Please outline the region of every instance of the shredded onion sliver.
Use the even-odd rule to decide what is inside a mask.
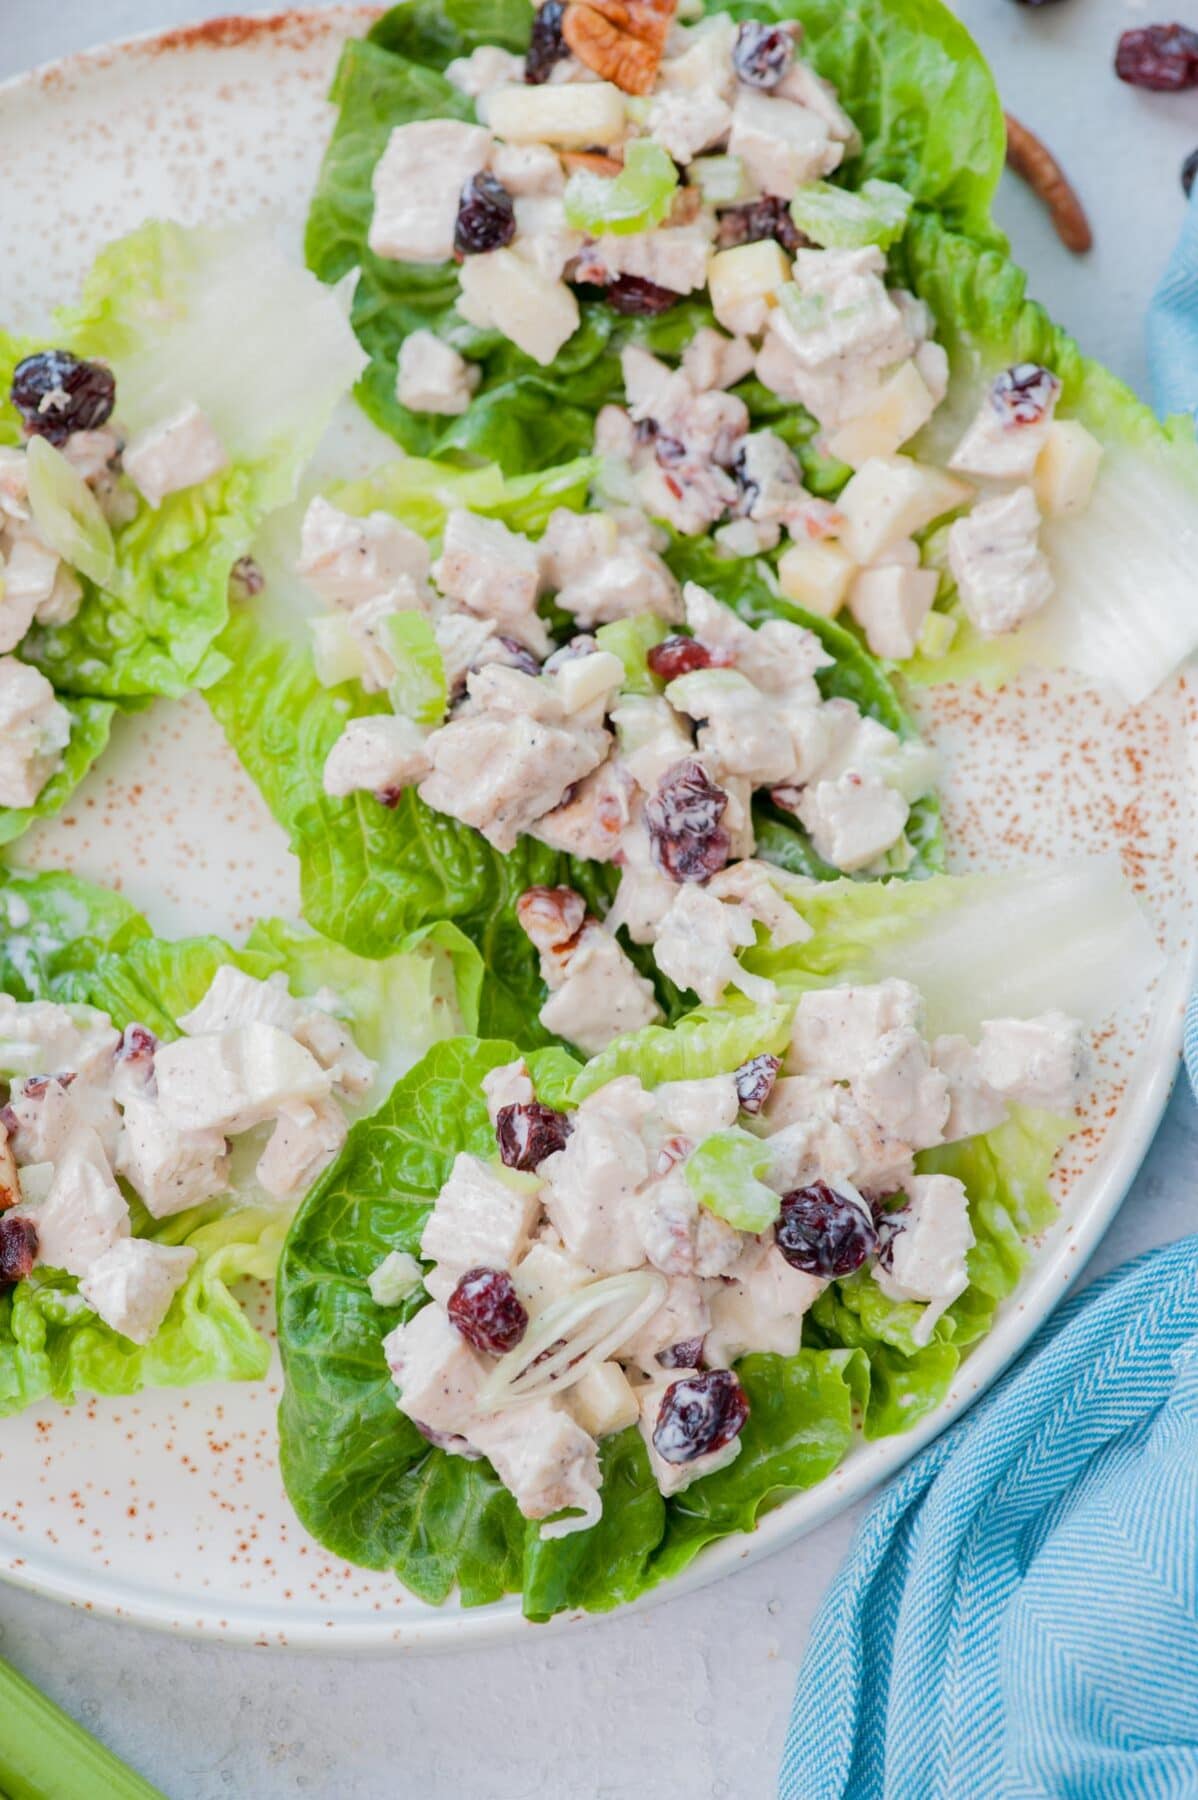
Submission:
[[[659,1272],[643,1269],[596,1280],[554,1302],[534,1318],[519,1345],[498,1362],[478,1392],[480,1409],[494,1412],[549,1393],[562,1393],[639,1331],[664,1301],[669,1287]]]

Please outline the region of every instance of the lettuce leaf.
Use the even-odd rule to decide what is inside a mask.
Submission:
[[[489,0],[483,7],[416,0],[385,13],[365,39],[347,43],[329,96],[340,109],[307,221],[306,251],[311,269],[327,282],[358,270],[352,324],[371,362],[356,391],[369,416],[408,450],[419,455],[468,455],[495,461],[510,472],[539,468],[590,449],[593,415],[604,402],[623,397],[618,350],[632,340],[674,358],[711,314],[705,300],[691,296],[654,320],[620,320],[601,302],[584,302],[580,327],[547,370],[499,336],[467,326],[454,309],[458,284],[454,265],[407,265],[374,257],[366,243],[372,211],[371,173],[395,124],[426,117],[474,118],[472,103],[442,73],[451,60],[488,41],[518,52],[526,48],[532,13],[525,0]],[[878,178],[901,184],[914,198],[985,242],[1001,242],[988,213],[1004,158],[1005,130],[992,79],[974,42],[938,0],[865,0],[850,10],[828,0],[740,0],[726,8],[737,16],[797,19],[804,27],[804,53],[839,90],[840,99],[862,130],[863,150],[846,165],[841,178],[851,186]],[[395,398],[397,355],[403,338],[417,328],[433,329],[483,368],[479,395],[463,415],[450,421],[405,410]]]
[[[59,309],[47,339],[58,346],[111,363],[118,381],[115,419],[129,434],[151,426],[192,400],[210,417],[230,456],[229,468],[198,486],[170,496],[156,510],[143,501],[131,522],[115,529],[115,572],[102,588],[86,581],[83,606],[70,625],[34,628],[23,648],[63,693],[120,699],[159,694],[175,696],[211,681],[224,665],[211,648],[227,616],[227,581],[232,562],[245,553],[263,516],[292,496],[299,471],[315,448],[333,407],[355,378],[363,361],[336,300],[291,263],[260,224],[192,229],[153,221],[105,248],[96,260],[76,305]],[[5,339],[0,344],[0,368],[6,376],[14,362],[46,341]],[[2,381],[0,441],[17,442],[20,429]]]
[[[0,916],[6,921],[0,975],[4,990],[22,999],[41,998],[100,1007],[120,1026],[135,1020],[166,1036],[177,1035],[177,1017],[199,1001],[220,964],[232,962],[261,979],[281,969],[297,995],[332,987],[361,1047],[380,1061],[379,1086],[387,1089],[439,1036],[475,1025],[482,970],[477,953],[452,926],[433,926],[380,963],[367,963],[305,928],[277,920],[261,921],[240,951],[211,936],[174,941],[155,939],[146,920],[124,899],[67,874],[30,875],[13,871],[0,882]],[[0,1294],[0,1416],[49,1397],[68,1402],[78,1393],[127,1394],[145,1386],[183,1386],[207,1380],[259,1379],[267,1372],[270,1350],[233,1290],[245,1278],[272,1279],[288,1220],[287,1208],[251,1204],[241,1195],[156,1222],[135,1199],[132,1208],[136,1234],[197,1249],[198,1259],[152,1342],[138,1347],[105,1325],[79,1300],[75,1278],[44,1269]]]

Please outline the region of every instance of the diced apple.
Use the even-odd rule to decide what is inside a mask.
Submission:
[[[1102,444],[1077,420],[1054,420],[1049,428],[1047,438],[1035,465],[1034,490],[1041,512],[1051,516],[1063,516],[1084,510],[1090,499],[1103,451]]]
[[[543,366],[551,363],[562,346],[579,326],[580,315],[576,297],[563,281],[553,279],[508,248],[465,258],[460,273],[459,311],[475,326],[497,329]]]
[[[847,522],[842,539],[853,561],[863,565],[878,561],[889,545],[918,531],[929,523],[965,504],[973,495],[972,487],[938,470],[902,456],[870,458],[851,478],[835,504]]]
[[[348,680],[361,678],[365,672],[365,663],[361,646],[353,633],[348,617],[343,612],[314,616],[309,622],[313,638],[313,654],[317,678],[323,687],[335,687]]]
[[[851,585],[848,596],[849,610],[865,632],[869,648],[874,655],[896,661],[903,660],[914,654],[924,623],[936,597],[938,578],[936,571],[891,564],[860,571]]]
[[[563,707],[568,714],[578,712],[595,700],[618,689],[625,678],[625,667],[619,657],[608,651],[596,651],[564,662],[556,672],[554,679]]]
[[[485,121],[496,136],[512,144],[547,143],[569,148],[606,147],[622,142],[628,128],[624,97],[619,88],[607,82],[502,87],[494,92],[482,103]]]
[[[609,1361],[598,1364],[587,1372],[569,1392],[569,1406],[579,1424],[596,1439],[611,1435],[636,1422],[640,1412],[636,1396],[622,1368],[617,1363]]]
[[[779,584],[785,597],[809,611],[828,618],[834,617],[843,604],[855,570],[853,559],[837,543],[825,541],[793,543],[783,554],[778,565]]]
[[[907,360],[881,385],[871,404],[846,422],[828,439],[828,447],[833,456],[857,470],[871,458],[891,456],[932,418],[936,402],[913,361]]]
[[[771,238],[719,251],[711,259],[708,269],[708,283],[712,306],[718,322],[735,335],[756,335],[764,329],[769,311],[777,305],[780,292],[790,279],[790,264],[778,243]]]

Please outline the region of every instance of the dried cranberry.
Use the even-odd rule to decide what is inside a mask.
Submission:
[[[404,791],[403,786],[389,786],[374,791],[374,799],[388,810],[395,810],[399,805],[403,797]]]
[[[17,1217],[4,1217],[0,1222],[0,1284],[12,1284],[28,1276],[33,1268],[38,1249],[38,1239],[35,1226],[29,1219]]]
[[[105,424],[112,414],[115,398],[115,379],[110,369],[100,363],[82,360],[64,350],[54,349],[33,354],[15,365],[10,396],[24,423],[26,436],[39,435],[60,446],[72,432],[95,429]]]
[[[740,1433],[750,1413],[747,1395],[733,1371],[720,1369],[695,1374],[677,1381],[667,1389],[660,1406],[653,1434],[653,1446],[666,1463],[685,1464],[722,1449]]]
[[[574,890],[565,886],[555,887],[535,886],[525,891],[517,901],[516,908],[519,923],[536,948],[542,951],[560,951],[571,943],[585,925],[587,915],[585,899]]]
[[[875,1226],[877,1238],[876,1260],[886,1271],[892,1268],[894,1242],[906,1227],[905,1213],[906,1208],[893,1212],[875,1211]]]
[[[465,1438],[457,1434],[441,1431],[428,1426],[414,1418],[411,1422],[415,1428],[432,1446],[468,1460],[477,1461],[482,1459],[482,1453],[473,1449]]]
[[[769,1053],[762,1053],[743,1064],[735,1072],[734,1078],[741,1110],[753,1115],[761,1114],[772,1092],[781,1066],[781,1059]]]
[[[990,398],[992,406],[1007,427],[1015,427],[1040,422],[1055,404],[1061,388],[1060,379],[1043,365],[1025,361],[1001,372],[992,383]]]
[[[654,456],[659,465],[665,468],[676,467],[686,460],[688,452],[683,441],[672,435],[663,433],[658,430],[654,442]]]
[[[235,600],[244,601],[256,597],[263,592],[266,584],[263,570],[254,557],[246,555],[239,558],[233,565],[229,575],[230,597]]]
[[[677,882],[704,881],[725,866],[730,852],[730,836],[720,823],[727,806],[727,793],[713,783],[700,762],[688,759],[672,767],[660,781],[656,792],[645,804],[645,816],[654,860],[661,871]]]
[[[665,312],[682,298],[680,294],[638,276],[620,274],[605,288],[605,296],[615,311],[626,316],[654,316]]]
[[[596,652],[600,647],[596,638],[589,633],[579,633],[557,649],[546,659],[541,672],[547,674],[554,674],[564,665],[579,658]]]
[[[718,214],[717,248],[723,249],[772,238],[792,255],[808,241],[795,224],[787,202],[779,197],[767,196],[760,199],[723,210]]]
[[[569,49],[565,42],[562,28],[564,9],[563,0],[545,0],[535,15],[528,50],[526,54],[524,79],[527,84],[540,85],[547,81],[554,65],[569,56]]]
[[[655,675],[668,682],[693,671],[710,667],[713,661],[710,651],[696,639],[674,634],[647,651],[648,666]]]
[[[1196,177],[1198,177],[1198,147],[1188,155],[1183,163],[1180,173],[1181,184],[1185,194],[1188,198],[1192,191]]]
[[[115,1058],[117,1062],[145,1066],[152,1063],[158,1044],[158,1039],[149,1029],[138,1024],[131,1024],[124,1029],[116,1047]]]
[[[549,1156],[563,1149],[573,1127],[567,1115],[536,1102],[511,1104],[498,1109],[495,1128],[501,1159],[505,1166],[525,1171],[533,1171]]]
[[[502,658],[492,656],[490,660],[533,676],[537,676],[542,672],[540,663],[528,648],[510,636],[498,634],[495,641],[504,651]]]
[[[774,1228],[776,1242],[788,1264],[804,1272],[827,1279],[845,1276],[856,1270],[877,1247],[877,1234],[872,1218],[858,1201],[837,1192],[822,1181],[792,1192],[782,1197],[780,1218]]]
[[[508,245],[516,233],[514,205],[511,194],[493,174],[484,170],[471,177],[462,188],[454,234],[454,249],[459,257],[485,253]]]
[[[447,1303],[448,1316],[456,1328],[477,1351],[498,1356],[512,1349],[521,1341],[528,1326],[528,1314],[518,1297],[509,1274],[503,1270],[474,1268],[462,1276]]]
[[[1198,85],[1198,32],[1175,22],[1170,25],[1154,25],[1125,31],[1119,38],[1115,60],[1115,71],[1119,78],[1134,86],[1156,91],[1178,91]]]
[[[658,1352],[656,1356],[657,1363],[664,1368],[698,1368],[701,1364],[704,1339],[701,1335],[669,1346]]]
[[[733,63],[740,81],[757,88],[772,89],[783,79],[792,64],[794,53],[794,36],[784,25],[770,25],[762,21],[747,20],[740,25],[732,55]]]

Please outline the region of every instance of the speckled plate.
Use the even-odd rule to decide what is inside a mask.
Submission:
[[[1192,676],[1125,717],[1061,679],[1027,679],[1000,697],[944,690],[921,703],[927,730],[947,751],[946,823],[956,869],[1002,866],[1114,848],[1149,910],[1169,963],[1139,1015],[1124,1014],[1101,1037],[1098,1083],[1057,1180],[1062,1213],[1025,1280],[937,1413],[908,1437],[857,1449],[829,1482],[773,1511],[754,1535],[714,1545],[670,1591],[706,1582],[808,1531],[879,1482],[962,1410],[1008,1362],[1067,1287],[1113,1215],[1155,1128],[1173,1078],[1191,959],[1195,690]],[[526,1630],[515,1601],[472,1612],[424,1607],[387,1578],[334,1562],[298,1528],[283,1494],[275,1453],[276,1377],[258,1385],[163,1393],[31,1413],[0,1423],[0,1575],[84,1608],[182,1632],[267,1646],[450,1648]],[[369,23],[372,8],[342,7],[266,17],[225,19],[70,58],[0,89],[0,258],[8,323],[31,326],[68,293],[102,242],[155,214],[190,222],[267,214],[298,231],[331,117],[324,96],[341,39]],[[198,700],[158,706],[118,726],[111,751],[58,820],[22,841],[20,858],[39,867],[65,866],[125,891],[165,933],[211,929],[240,937],[257,915],[297,908],[296,872],[278,830]],[[367,461],[389,448],[346,418]]]

